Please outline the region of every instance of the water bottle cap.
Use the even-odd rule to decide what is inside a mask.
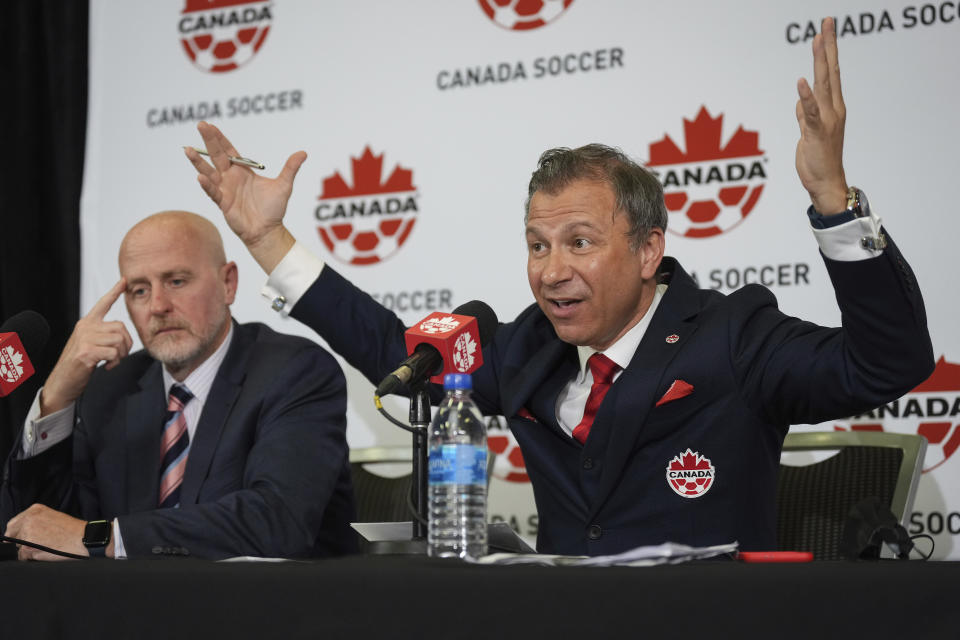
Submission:
[[[444,378],[444,390],[468,390],[472,389],[472,379],[470,374],[446,374]]]

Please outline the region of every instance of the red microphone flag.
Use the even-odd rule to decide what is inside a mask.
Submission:
[[[431,345],[439,351],[443,359],[443,370],[429,379],[433,382],[442,384],[444,375],[448,373],[472,373],[483,364],[478,325],[476,317],[438,312],[434,312],[410,328],[405,333],[405,340],[408,354],[412,354],[418,345],[424,343]]]
[[[0,333],[0,398],[8,395],[34,373],[34,369],[17,334],[13,332]]]

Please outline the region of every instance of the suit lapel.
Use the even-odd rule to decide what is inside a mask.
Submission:
[[[518,365],[516,374],[506,380],[501,391],[504,413],[508,419],[524,407],[533,413],[537,420],[562,434],[556,418],[556,400],[563,385],[575,375],[577,365],[575,359],[570,357],[574,352],[571,346],[552,336],[534,355]]]
[[[181,487],[181,505],[196,504],[201,486],[205,479],[228,417],[239,395],[246,370],[245,364],[249,351],[249,339],[241,326],[235,324],[233,339],[226,356],[221,364],[202,410],[190,448],[184,478]]]
[[[130,513],[157,509],[159,484],[159,449],[166,404],[164,396],[161,366],[159,362],[153,362],[139,381],[139,390],[125,399],[127,504]]]
[[[596,422],[604,422],[612,426],[604,457],[604,469],[595,499],[591,501],[591,518],[597,513],[622,476],[627,462],[632,456],[649,411],[655,406],[655,393],[660,387],[665,370],[671,361],[697,329],[697,323],[692,318],[700,311],[696,285],[673,259],[667,258],[674,272],[669,287],[628,367],[612,386],[596,417]],[[666,337],[676,335],[679,339],[674,342],[667,342]]]

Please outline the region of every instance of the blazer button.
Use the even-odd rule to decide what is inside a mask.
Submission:
[[[602,528],[598,525],[591,525],[588,529],[587,535],[590,540],[595,540],[599,539],[602,535]]]
[[[594,463],[592,459],[593,458],[587,458],[583,460],[583,465],[582,465],[584,469],[589,470],[593,468],[594,467]]]

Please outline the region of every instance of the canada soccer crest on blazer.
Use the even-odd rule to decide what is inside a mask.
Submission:
[[[666,475],[669,486],[679,495],[685,498],[695,498],[704,495],[712,486],[715,478],[716,470],[710,460],[699,453],[688,448],[685,452],[674,457],[667,466]]]

